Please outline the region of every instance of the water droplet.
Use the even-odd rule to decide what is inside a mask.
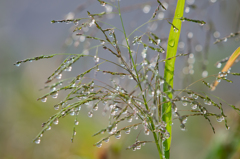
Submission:
[[[150,133],[149,129],[145,129],[144,133],[146,134],[144,135],[149,135]]]
[[[186,124],[187,120],[187,117],[185,116],[184,115],[181,119],[182,123],[185,124]]]
[[[165,81],[162,79],[160,79],[160,85],[164,84]]]
[[[79,124],[79,121],[77,120],[75,120],[74,124],[77,125]]]
[[[53,124],[58,125],[59,121],[57,118],[53,121]]]
[[[181,124],[180,127],[181,130],[184,131],[186,130],[186,128],[184,124]]]
[[[106,3],[102,1],[101,3],[100,1],[101,6],[105,6],[106,4]]]
[[[164,134],[164,136],[167,140],[170,136],[169,131],[168,133],[167,130]]]
[[[108,143],[110,139],[109,137],[102,140],[105,142]]]
[[[94,57],[94,62],[98,63],[99,61],[99,57],[95,56]]]
[[[133,79],[132,75],[129,75],[128,78],[132,80]]]
[[[224,120],[224,116],[220,115],[216,117],[216,118],[218,122],[222,122]]]
[[[174,39],[171,39],[168,43],[169,46],[174,47],[175,43]]]
[[[128,122],[132,122],[132,117],[128,117],[127,120]]]
[[[212,104],[210,100],[208,99],[204,99],[204,104],[209,105],[211,105]]]
[[[58,96],[58,92],[57,91],[51,94],[52,98],[57,98]]]
[[[205,107],[201,107],[199,108],[202,114],[206,114],[207,112],[206,108]]]
[[[194,94],[193,93],[193,98],[196,99],[198,99],[198,95]]]
[[[136,151],[136,147],[133,147],[132,150],[135,151]]]
[[[130,134],[131,129],[129,128],[125,130],[126,135],[127,134]]]
[[[140,144],[136,146],[136,149],[139,150],[141,149],[141,144]]]
[[[93,108],[94,111],[97,111],[98,109],[98,104],[95,104]]]
[[[99,142],[95,145],[99,148],[102,146],[102,142]]]
[[[121,133],[119,132],[118,131],[115,135],[116,140],[117,139],[120,139],[121,137]]]
[[[191,103],[191,107],[193,110],[197,109],[197,104]]]
[[[54,105],[54,109],[57,110],[59,109],[59,105],[57,104],[58,105]]]
[[[136,131],[138,129],[138,125],[136,125],[133,127]]]
[[[40,137],[36,139],[35,142],[36,144],[40,144],[41,141]]]
[[[62,74],[60,74],[56,76],[57,79],[61,79],[62,78]]]
[[[94,114],[90,111],[89,113],[88,111],[88,117],[90,117],[90,119],[93,115]]]
[[[45,130],[51,130],[51,126],[47,126],[49,127]]]
[[[227,42],[228,39],[226,38],[224,38],[223,42]]]
[[[21,64],[22,63],[16,63],[15,66],[19,67]]]
[[[183,107],[184,106],[187,106],[188,103],[186,102],[182,102]]]
[[[46,102],[47,101],[47,97],[41,99],[42,102]]]
[[[70,66],[63,71],[71,72],[70,71],[72,70],[72,66]]]
[[[221,68],[222,65],[223,64],[219,62],[216,67],[219,68]]]

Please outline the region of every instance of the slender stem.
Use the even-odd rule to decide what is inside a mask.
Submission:
[[[179,39],[181,30],[181,21],[179,18],[183,17],[184,10],[185,0],[178,0],[175,12],[174,18],[172,23],[173,25],[170,30],[168,41],[167,52],[166,59],[176,56],[178,44]],[[172,113],[171,102],[166,102],[166,98],[163,98],[163,102],[165,102],[162,106],[161,113],[162,121],[166,122],[167,124],[166,130],[170,133],[170,137],[163,142],[164,155],[166,159],[170,159],[170,148],[172,133]],[[167,83],[164,83],[163,87],[163,91],[167,94],[169,98],[172,98],[172,93],[167,91],[169,89],[168,85],[172,85],[170,86],[173,87],[174,73],[175,62],[175,58],[170,59],[172,60],[167,60],[165,64],[164,75],[164,77]],[[175,26],[176,28],[172,27]]]
[[[125,38],[128,49],[128,53],[129,52],[133,67],[136,73],[137,81],[139,87],[142,92],[141,82],[140,84],[140,82],[135,63],[133,58],[132,55],[128,41],[128,37],[127,37],[123,22],[121,14],[119,0],[118,2],[118,8],[119,14],[121,21],[122,26]],[[150,116],[149,119],[151,123],[152,132],[154,137],[155,142],[159,153],[160,159],[162,159],[162,153],[158,139],[157,133],[155,131],[154,133],[155,127],[155,126],[152,118]],[[147,103],[146,99],[144,95],[142,95],[143,99],[144,99],[144,103],[147,110],[149,109]]]

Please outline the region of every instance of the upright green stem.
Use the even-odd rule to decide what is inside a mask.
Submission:
[[[120,17],[123,30],[126,42],[128,48],[128,52],[129,52],[133,67],[136,73],[137,81],[139,87],[142,92],[141,82],[140,84],[139,75],[138,77],[136,66],[133,58],[132,55],[129,43],[128,42],[128,38],[126,34],[122,18],[121,14],[119,0],[118,3],[118,7],[119,15]],[[159,142],[158,137],[156,132],[154,132],[155,128],[155,126],[152,118],[149,118],[150,122],[151,122],[151,126],[154,138],[158,151],[160,158],[161,159],[162,159],[162,153]],[[143,94],[144,103],[147,110],[148,110],[148,107],[146,99],[144,95]]]
[[[185,0],[178,0],[175,12],[174,18],[172,23],[173,25],[170,30],[168,41],[167,52],[166,58],[170,58],[171,57],[176,56],[179,38],[181,30],[181,21],[179,18],[183,17],[184,10]],[[169,159],[170,155],[170,148],[172,133],[172,113],[171,104],[170,102],[166,102],[166,98],[163,98],[163,102],[165,102],[166,103],[162,105],[161,113],[162,111],[162,121],[166,122],[167,124],[166,130],[170,133],[170,137],[163,142],[163,146],[164,155],[166,159]],[[168,89],[168,84],[172,86],[173,87],[175,58],[170,59],[172,60],[167,60],[165,64],[164,75],[164,77],[167,83],[164,83],[163,90],[167,94],[169,98],[172,98],[172,94],[171,92],[167,92],[169,88]],[[173,27],[175,26],[176,28]]]

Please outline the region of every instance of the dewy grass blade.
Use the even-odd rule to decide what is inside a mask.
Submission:
[[[174,18],[172,24],[176,27],[175,29],[172,25],[170,30],[168,42],[166,59],[176,56],[178,44],[179,39],[181,30],[181,22],[180,18],[183,17],[184,10],[185,0],[178,0],[177,5],[175,12]],[[166,130],[170,133],[170,137],[163,142],[163,148],[164,154],[166,159],[169,159],[170,154],[171,134],[172,124],[171,126],[172,115],[171,104],[170,102],[166,103],[166,101],[165,97],[162,102],[166,104],[162,104],[162,110],[161,108],[162,114],[162,121],[166,122],[167,124]],[[168,84],[172,86],[173,87],[174,72],[175,58],[170,59],[172,60],[167,60],[165,64],[164,77],[166,81],[164,84],[163,91],[167,94],[169,98],[172,98],[172,94],[171,92],[167,92],[168,90]]]

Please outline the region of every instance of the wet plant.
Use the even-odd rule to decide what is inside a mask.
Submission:
[[[93,145],[100,148],[104,142],[109,142],[110,138],[114,137],[120,140],[122,133],[130,134],[133,129],[139,129],[140,133],[147,135],[152,134],[154,138],[147,141],[140,141],[138,136],[135,142],[125,149],[138,150],[147,143],[155,143],[160,158],[170,158],[170,149],[172,133],[172,123],[174,119],[179,121],[181,130],[186,130],[186,124],[189,117],[196,116],[200,116],[208,121],[214,133],[215,131],[210,119],[214,118],[219,122],[224,121],[228,130],[227,119],[222,107],[222,103],[218,103],[211,97],[204,93],[192,90],[191,86],[199,82],[213,90],[222,79],[232,84],[231,80],[227,79],[227,75],[234,75],[239,76],[239,73],[231,73],[230,69],[237,59],[240,53],[238,48],[231,57],[218,62],[217,66],[227,61],[226,67],[220,73],[209,76],[205,76],[189,85],[185,88],[176,90],[173,85],[174,80],[175,62],[177,57],[187,56],[189,60],[189,74],[193,74],[194,53],[189,53],[177,54],[181,30],[181,26],[184,21],[194,23],[201,26],[205,25],[206,21],[193,19],[184,16],[184,12],[189,6],[185,7],[185,0],[178,0],[176,5],[175,12],[170,18],[165,18],[161,15],[163,11],[168,9],[168,3],[156,0],[157,7],[148,21],[135,29],[128,35],[126,31],[120,5],[121,1],[113,2],[98,1],[101,5],[106,8],[106,12],[94,13],[87,11],[88,17],[75,19],[53,20],[52,23],[74,23],[72,31],[76,39],[83,39],[94,45],[84,49],[81,54],[74,54],[64,53],[60,54],[44,55],[19,61],[14,64],[19,67],[22,63],[52,58],[56,56],[62,56],[66,57],[56,70],[47,78],[44,89],[49,89],[49,93],[45,94],[36,100],[47,102],[48,97],[57,98],[59,93],[67,92],[67,95],[60,102],[55,104],[54,109],[58,112],[42,124],[42,130],[34,140],[36,144],[40,144],[42,136],[46,131],[51,129],[52,124],[58,125],[60,119],[68,115],[75,116],[72,136],[70,141],[73,141],[76,134],[75,127],[79,124],[78,117],[81,113],[80,110],[84,107],[89,110],[87,115],[91,118],[97,111],[101,110],[103,115],[108,115],[109,121],[104,128],[92,135],[95,136],[102,134],[106,136]],[[83,58],[93,58],[94,66],[75,76],[67,79],[62,79],[64,72],[74,69],[73,65]],[[166,22],[170,29],[169,38],[162,38],[158,32],[151,31],[144,32],[140,31],[141,27],[152,24],[155,22]],[[103,21],[106,16],[117,13],[121,23],[121,27],[114,26]],[[102,65],[107,63],[117,68],[117,71],[108,70],[102,69]],[[98,78],[99,74],[110,75],[110,83],[102,80]],[[101,54],[108,54],[114,56],[117,62],[101,57]],[[216,80],[213,84],[209,84],[205,79],[213,76]],[[130,88],[125,85],[121,80],[129,81],[135,85]],[[219,109],[215,113],[209,110],[210,106]],[[223,38],[230,38],[238,36],[239,32]],[[119,32],[124,38],[122,43],[119,42],[121,39],[116,32]],[[86,28],[94,30],[91,34],[87,34]],[[228,105],[239,112],[239,108],[229,104]],[[162,74],[160,65],[164,65],[164,73]],[[190,109],[184,111],[183,116],[181,110],[186,107]],[[219,43],[225,40],[219,39],[214,43]],[[119,127],[119,123],[123,123],[127,126]],[[93,50],[96,50],[94,55],[88,53]],[[145,5],[143,12],[149,12]],[[78,46],[80,42],[76,40],[74,45]],[[102,33],[99,36],[95,32]],[[133,37],[131,35],[141,33]],[[190,40],[192,35],[188,35]]]

